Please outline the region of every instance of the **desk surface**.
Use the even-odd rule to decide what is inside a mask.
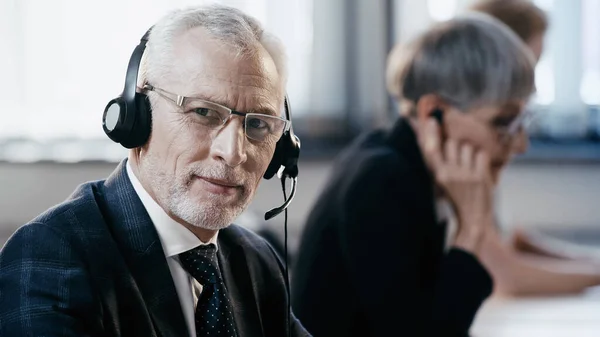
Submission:
[[[533,336],[554,337],[600,337],[600,289],[596,287],[591,289],[582,295],[565,297],[544,298],[506,298],[492,297],[483,306],[477,316],[471,330],[471,336],[476,337],[529,337]]]

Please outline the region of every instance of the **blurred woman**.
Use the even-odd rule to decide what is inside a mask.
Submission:
[[[493,190],[500,173],[512,156],[525,150],[527,139],[522,129],[523,109],[534,89],[534,59],[520,39],[504,25],[487,15],[478,14],[458,18],[436,25],[407,46],[397,46],[390,55],[387,75],[389,91],[399,102],[401,118],[389,129],[373,131],[360,137],[340,155],[333,167],[329,181],[309,215],[302,237],[292,283],[294,312],[313,336],[466,336],[477,310],[492,291],[492,279],[485,265],[487,237],[494,231]],[[452,228],[452,234],[446,235],[446,227]]]

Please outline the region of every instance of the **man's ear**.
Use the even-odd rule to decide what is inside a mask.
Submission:
[[[419,122],[424,123],[428,119],[432,117],[432,114],[437,111],[437,112],[441,111],[442,113],[447,110],[449,106],[447,102],[437,95],[433,94],[428,94],[421,96],[416,105],[416,117]]]

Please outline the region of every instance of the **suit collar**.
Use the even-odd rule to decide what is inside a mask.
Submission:
[[[406,186],[418,186],[411,191],[415,204],[421,209],[419,213],[425,215],[423,223],[427,223],[434,224],[428,237],[429,239],[427,252],[423,257],[424,261],[431,261],[423,264],[429,266],[423,269],[423,273],[429,273],[429,276],[422,276],[426,279],[435,279],[434,274],[438,264],[437,256],[443,253],[445,242],[446,232],[446,225],[439,225],[438,218],[438,212],[434,190],[434,180],[429,169],[426,165],[417,140],[417,136],[409,120],[404,117],[400,117],[393,127],[388,136],[389,145],[395,149],[403,158],[403,162],[409,166],[411,174],[406,176],[411,180]]]
[[[160,246],[159,238],[150,218],[143,204],[134,189],[128,177],[126,170],[126,158],[117,167],[104,183],[103,189],[104,199],[110,222],[116,233],[122,247],[137,253],[144,254]]]
[[[126,160],[123,160],[107,180],[102,188],[106,220],[113,231],[115,239],[123,251],[130,269],[145,300],[148,310],[159,333],[165,336],[185,336],[189,334],[175,287],[158,234],[145,208],[133,187],[127,175],[126,168]]]
[[[396,122],[388,134],[388,146],[392,147],[401,158],[404,165],[406,165],[408,170],[405,175],[405,178],[411,180],[406,182],[415,186],[420,186],[412,192],[414,200],[419,200],[418,204],[424,207],[424,214],[433,215],[428,219],[432,224],[436,222],[435,213],[436,215],[434,185],[434,180],[429,169],[425,163],[420,147],[418,143],[417,136],[410,121],[404,117],[400,117]]]
[[[404,157],[406,163],[410,164],[413,171],[419,174],[423,178],[429,179],[429,170],[426,165],[421,151],[417,141],[417,136],[409,120],[404,117],[400,117],[393,126],[388,134],[388,144],[395,149],[397,153]]]

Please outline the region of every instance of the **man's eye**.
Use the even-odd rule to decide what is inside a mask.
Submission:
[[[193,112],[200,116],[220,119],[220,115],[215,111],[211,109],[205,108],[195,108],[191,110],[193,111]]]
[[[247,120],[247,125],[252,128],[256,129],[260,129],[267,128],[268,126],[268,124],[264,121],[258,118],[251,118]]]

